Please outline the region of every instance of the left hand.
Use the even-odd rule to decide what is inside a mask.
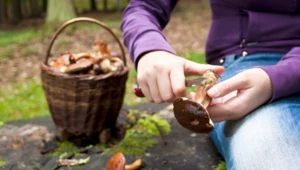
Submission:
[[[226,120],[236,120],[241,118],[245,116],[255,109],[257,108],[271,99],[273,91],[271,81],[267,73],[263,70],[259,68],[254,68],[242,72],[238,74],[231,78],[217,84],[208,90],[208,95],[213,98],[218,98],[223,97],[227,98],[225,101],[219,102],[217,100],[213,102],[208,108],[209,113],[211,118],[214,122],[218,122]],[[232,96],[233,91],[235,91],[237,95]],[[228,100],[228,96],[231,96],[229,99]]]

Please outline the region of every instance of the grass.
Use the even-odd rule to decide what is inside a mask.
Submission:
[[[3,122],[11,120],[28,119],[36,117],[49,115],[49,113],[44,95],[41,85],[39,80],[30,79],[32,80],[28,80],[21,84],[3,87],[1,87],[0,94],[0,121]]]
[[[6,61],[13,57],[14,53],[14,49],[11,47],[7,47],[9,48],[5,48],[0,54],[0,62]],[[1,38],[0,40],[1,42]]]
[[[36,54],[36,50],[34,48],[27,46],[29,47],[24,48],[24,50],[22,52],[22,56],[25,57],[31,56]]]
[[[5,31],[0,31],[0,46],[5,46],[13,44],[24,44],[26,43],[33,38],[39,36],[39,34],[42,32],[31,29],[27,29],[29,30],[17,31],[19,32]]]
[[[188,51],[186,52],[181,52],[180,55],[185,57],[187,59],[195,62],[204,64],[206,63],[205,59],[205,55],[204,53],[200,53],[192,51]]]

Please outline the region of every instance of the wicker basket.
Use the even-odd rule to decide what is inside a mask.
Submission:
[[[105,129],[111,129],[115,128],[117,118],[123,102],[125,92],[125,88],[129,70],[126,63],[124,48],[112,30],[103,23],[97,20],[90,18],[75,18],[64,23],[56,32],[51,40],[47,50],[45,61],[41,66],[41,77],[44,91],[53,120],[57,128],[77,136],[83,135],[90,136],[101,133]],[[120,58],[124,61],[125,67],[122,71],[111,72],[107,74],[93,75],[71,75],[62,73],[55,71],[48,66],[47,63],[53,43],[59,34],[68,26],[77,22],[85,22],[97,24],[109,32],[115,39],[121,49],[122,54]]]

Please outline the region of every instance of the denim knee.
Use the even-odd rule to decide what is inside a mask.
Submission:
[[[300,97],[295,97],[297,98],[283,100],[261,107],[244,118],[237,121],[229,121],[218,123],[217,122],[215,131],[210,135],[218,148],[222,153],[226,161],[228,169],[241,170],[270,170],[268,169],[277,170],[288,169],[290,170],[299,169],[300,165],[300,129],[299,122],[300,118],[299,114],[300,108]]]

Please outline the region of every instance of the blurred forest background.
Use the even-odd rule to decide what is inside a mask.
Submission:
[[[104,11],[102,12],[122,11],[127,4],[129,0],[0,0],[0,21],[2,25],[13,25],[18,24],[24,20],[35,18],[46,17],[46,23],[50,24],[62,22],[75,17],[81,14],[93,11]]]
[[[97,19],[103,22],[111,28],[121,41],[123,41],[122,34],[120,28],[122,17],[122,13],[129,0],[0,0],[0,126],[6,121],[21,119],[28,119],[40,116],[48,116],[49,112],[41,85],[40,76],[40,64],[44,61],[47,47],[51,38],[60,25],[66,21],[75,17],[89,17]],[[208,1],[204,0],[185,0],[179,2],[172,15],[171,20],[164,32],[169,42],[180,55],[194,61],[204,63],[204,47],[210,24],[211,15]],[[119,52],[119,48],[111,37],[105,30],[94,24],[82,23],[78,23],[63,31],[56,41],[51,51],[53,56],[59,55],[65,52],[70,51],[75,53],[88,51],[92,48],[92,44],[95,40],[100,39],[108,43],[113,52]],[[135,83],[136,73],[133,67],[132,63],[128,62],[131,69],[128,81],[124,103],[128,105],[133,105],[144,100],[138,98],[133,94],[133,90]]]

